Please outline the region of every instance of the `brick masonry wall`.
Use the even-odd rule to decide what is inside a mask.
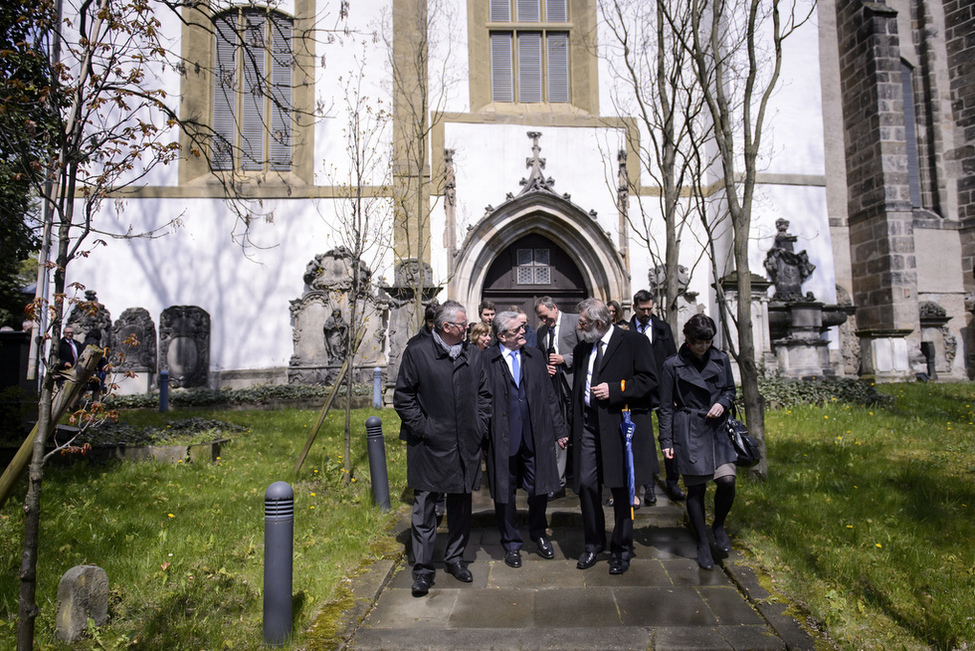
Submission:
[[[837,24],[849,196],[848,202],[854,302],[858,307],[857,318],[860,329],[918,329],[916,260],[914,254],[913,217],[910,201],[900,66],[900,46],[895,12],[882,3],[850,0],[837,3]]]
[[[955,150],[946,153],[946,158],[954,162],[960,172],[958,180],[958,215],[962,228],[962,266],[967,289],[975,289],[975,279],[973,275],[973,260],[975,256],[975,4],[970,0],[948,0],[942,3],[945,17],[945,40],[947,52],[952,110],[955,127]]]

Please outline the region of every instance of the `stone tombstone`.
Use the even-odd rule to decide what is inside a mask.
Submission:
[[[84,342],[88,333],[95,330],[99,330],[99,346],[103,348],[110,346],[112,342],[112,323],[111,314],[104,305],[98,302],[96,292],[88,289],[85,293],[85,301],[75,304],[72,309],[65,325],[73,326],[75,330],[75,339],[79,342]]]
[[[384,365],[386,306],[385,299],[373,291],[371,270],[361,260],[357,264],[351,253],[343,246],[317,255],[308,263],[303,278],[306,287],[303,296],[290,302],[294,352],[289,362],[288,381],[293,384],[332,384],[348,356],[348,337],[352,329],[352,292],[356,292],[356,322],[365,330],[356,354],[353,374],[355,382],[371,382],[372,368]]]
[[[421,289],[421,301],[424,309],[433,302],[442,289],[434,284],[432,267],[427,263],[412,258],[399,262],[394,271],[394,285],[381,287],[389,306],[388,329],[388,352],[387,385],[394,385],[398,374],[400,359],[407,343],[418,331],[418,323],[422,323],[422,314],[415,315],[415,302],[416,290]]]
[[[108,609],[109,584],[107,574],[102,568],[91,565],[80,565],[69,569],[62,577],[58,586],[58,606],[56,618],[56,634],[59,639],[66,642],[73,642],[81,638],[89,618],[99,627],[107,621]]]
[[[168,370],[170,377],[170,386],[175,388],[207,386],[209,366],[210,315],[198,306],[171,306],[163,311],[160,318],[159,343],[159,370]]]
[[[921,343],[931,343],[930,349],[934,355],[935,366],[938,374],[947,375],[951,373],[958,347],[957,339],[951,332],[947,324],[950,320],[946,309],[934,301],[922,301],[919,305],[919,318],[921,329]]]
[[[148,311],[143,308],[137,307],[125,309],[114,325],[111,349],[111,360],[114,367],[121,372],[142,372],[155,373],[157,365],[157,335],[155,325]]]

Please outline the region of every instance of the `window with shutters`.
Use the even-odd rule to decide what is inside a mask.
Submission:
[[[493,102],[548,103],[566,103],[570,102],[569,87],[569,42],[571,30],[568,13],[568,0],[490,0],[488,29],[489,33],[491,72],[491,98]]]
[[[219,170],[288,172],[292,169],[292,144],[293,128],[291,111],[293,80],[292,19],[280,13],[264,9],[234,8],[215,17],[215,34],[212,114],[213,144],[213,169]]]

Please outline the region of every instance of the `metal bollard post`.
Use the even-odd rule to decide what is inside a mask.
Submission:
[[[373,407],[378,409],[382,407],[382,372],[380,367],[374,367],[373,376]]]
[[[159,412],[164,413],[168,411],[169,395],[169,374],[168,370],[161,370],[158,376],[159,400]]]
[[[292,634],[292,592],[294,493],[290,485],[285,482],[275,482],[268,487],[265,497],[264,601],[263,642],[269,646],[280,646],[286,644]]]
[[[371,480],[374,503],[380,506],[381,512],[387,512],[391,509],[386,459],[381,419],[375,415],[366,420],[367,443]]]

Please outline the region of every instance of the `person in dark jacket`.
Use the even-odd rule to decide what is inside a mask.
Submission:
[[[724,426],[735,397],[735,385],[728,355],[712,346],[716,328],[714,320],[698,313],[690,318],[683,328],[685,340],[677,355],[664,362],[660,392],[660,446],[666,459],[675,459],[687,489],[687,512],[697,538],[698,562],[703,569],[712,570],[714,564],[705,526],[704,498],[707,482],[713,479],[717,485],[712,529],[716,548],[724,553],[730,550],[730,542],[724,524],[735,497],[735,453]]]
[[[619,575],[627,572],[633,552],[633,531],[627,484],[625,445],[620,429],[625,406],[630,409],[635,428],[632,445],[635,485],[647,484],[659,467],[654,448],[651,411],[657,380],[652,350],[649,341],[639,334],[613,327],[608,306],[596,299],[587,299],[579,304],[578,329],[583,340],[575,346],[573,353],[575,366],[572,397],[572,452],[575,471],[573,487],[579,496],[583,519],[585,549],[576,566],[583,571],[593,566],[605,545],[606,536],[601,494],[603,484],[612,489],[615,521],[611,545],[610,574]]]
[[[506,563],[510,567],[519,568],[522,564],[520,551],[524,543],[518,527],[515,494],[519,485],[528,495],[528,513],[529,535],[543,558],[554,559],[554,549],[546,533],[547,526],[546,513],[548,493],[558,489],[559,477],[555,452],[556,444],[564,449],[568,441],[568,435],[554,389],[548,375],[544,352],[526,344],[524,325],[517,311],[505,311],[495,316],[493,327],[499,344],[484,351],[493,404],[488,440],[487,471]]]
[[[446,506],[449,530],[444,555],[446,571],[462,582],[472,582],[472,576],[463,557],[470,536],[472,492],[480,486],[481,454],[490,416],[491,400],[480,351],[466,342],[467,320],[465,309],[458,302],[447,300],[437,312],[434,330],[430,337],[414,337],[404,350],[392,401],[402,423],[399,437],[407,443],[407,480],[414,493],[412,520],[412,545],[415,558],[412,593],[417,597],[426,595],[434,581],[435,570],[432,561],[437,525],[434,505],[439,493],[447,493]]]
[[[649,291],[640,289],[633,297],[633,305],[634,315],[630,322],[630,328],[644,335],[650,342],[654,353],[658,378],[662,376],[663,363],[677,352],[673,331],[667,322],[653,314],[654,302],[653,296]],[[664,464],[666,471],[665,491],[672,501],[681,501],[686,497],[679,485],[679,472],[674,461],[665,457]],[[657,501],[653,481],[645,486],[644,504],[648,506],[654,505]],[[654,408],[658,407],[655,401]]]

